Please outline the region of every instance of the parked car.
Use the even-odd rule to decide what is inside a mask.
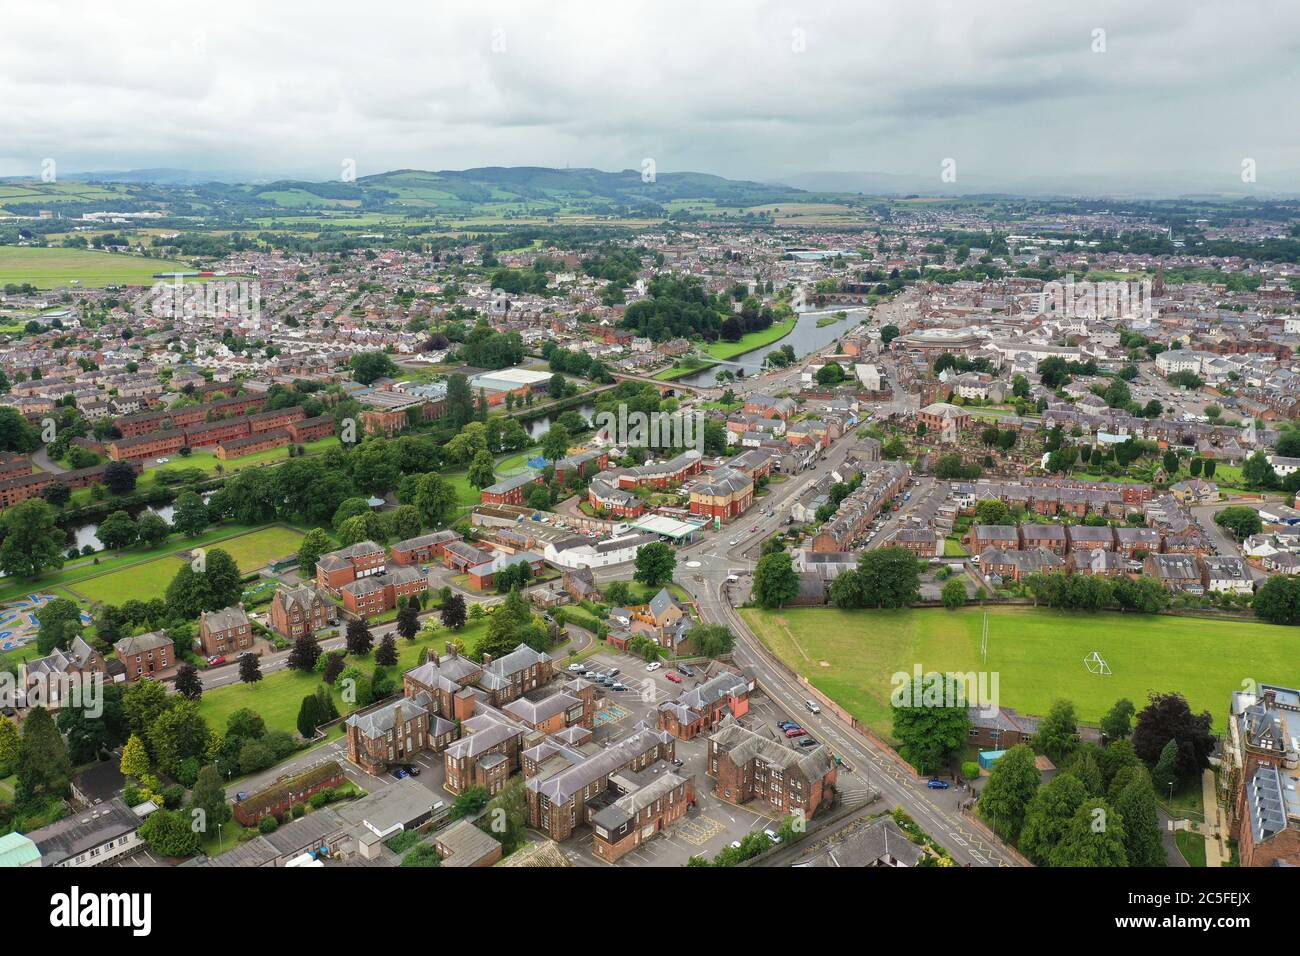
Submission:
[[[729,845],[734,849],[741,849],[741,841],[734,841]]]
[[[820,714],[820,708],[813,700],[809,699],[804,702],[805,708],[811,713],[816,714]]]
[[[682,676],[674,672],[669,672],[665,675],[669,681],[676,683],[682,683],[683,679]]]
[[[795,727],[784,730],[785,736],[790,739],[805,735],[807,733],[802,727]]]
[[[694,673],[693,669],[687,664],[679,664],[676,669],[682,674],[693,677]]]
[[[763,832],[768,837],[771,842],[776,843],[781,842],[781,838],[775,831],[770,828],[766,828]]]
[[[818,741],[809,736],[806,736],[798,742],[799,747],[810,747],[818,745]]]
[[[951,785],[947,782],[936,777],[928,780],[927,785],[928,789],[944,790],[949,789]]]
[[[420,773],[420,769],[418,765],[412,764],[408,764],[403,766],[404,771],[411,777],[417,777]]]
[[[659,661],[655,661],[650,663],[645,667],[646,671],[651,672],[657,670],[662,666]]]
[[[568,670],[571,672],[583,672],[587,669],[585,665],[580,663],[573,663],[568,666]]]
[[[226,663],[226,657],[222,655],[216,655],[208,658],[206,663],[210,666],[217,666]]]
[[[739,539],[731,539],[729,542],[729,546],[735,547],[739,542]]]
[[[612,691],[620,692],[627,691],[628,687],[623,684],[618,682],[614,682],[611,687]]]
[[[607,672],[607,676],[612,678],[618,676],[621,672],[619,668],[615,667]]]
[[[398,780],[405,779],[411,775],[402,767],[398,767],[391,771],[391,776]]]
[[[777,726],[783,731],[800,726],[795,722],[786,720],[786,721],[778,722]]]

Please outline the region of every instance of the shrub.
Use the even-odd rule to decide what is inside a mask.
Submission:
[[[973,780],[978,778],[980,774],[980,767],[978,762],[968,761],[962,763],[961,769],[961,773],[964,778],[968,780]]]
[[[264,817],[259,821],[257,826],[259,831],[264,834],[268,834],[275,831],[279,825],[279,821],[273,816],[269,815]]]

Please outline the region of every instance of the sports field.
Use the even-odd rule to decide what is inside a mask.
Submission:
[[[158,558],[77,582],[70,587],[80,596],[91,601],[118,604],[131,599],[146,600],[161,597],[181,566],[181,560],[172,553]],[[303,533],[288,527],[272,526],[251,533],[225,539],[210,546],[228,552],[243,573],[250,573],[271,560],[296,552]],[[176,550],[185,550],[188,545],[177,540]]]
[[[57,247],[52,248],[0,246],[0,286],[11,283],[30,283],[42,289],[65,287],[77,279],[81,288],[97,288],[118,284],[152,285],[154,274],[159,272],[192,269],[185,263],[173,260],[146,258],[132,254],[104,252]]]
[[[741,610],[753,631],[789,665],[879,734],[890,735],[890,675],[912,671],[917,663],[927,672],[998,672],[999,703],[1030,715],[1044,715],[1056,698],[1072,699],[1081,722],[1096,724],[1117,698],[1127,697],[1140,707],[1150,691],[1177,691],[1187,697],[1194,710],[1210,710],[1218,732],[1223,732],[1230,693],[1248,679],[1295,687],[1300,678],[1300,629],[1238,621],[1120,614],[1078,614],[1019,607],[989,607],[988,664],[980,663],[983,612],[975,607],[963,610],[843,611],[831,609]],[[1083,659],[1096,650],[1113,671],[1105,677],[1090,673]]]

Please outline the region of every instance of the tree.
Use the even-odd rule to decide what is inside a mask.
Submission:
[[[1122,819],[1124,826],[1124,844],[1128,859],[1127,865],[1135,867],[1157,867],[1165,864],[1161,827],[1158,814],[1156,797],[1150,777],[1142,772],[1124,787],[1115,804],[1115,810]]]
[[[11,577],[33,579],[46,570],[59,568],[63,566],[66,535],[56,522],[56,511],[43,500],[32,498],[12,505],[0,514],[0,529],[4,541],[0,546],[0,569]]]
[[[299,735],[305,739],[310,739],[315,735],[316,729],[322,722],[319,712],[317,696],[313,693],[304,697],[301,702],[300,709],[297,716],[296,725]]]
[[[696,626],[689,632],[691,644],[696,652],[706,657],[717,658],[727,655],[733,650],[735,641],[734,634],[724,625],[701,625]]]
[[[0,715],[0,771],[7,775],[11,772],[17,760],[19,749],[20,736],[15,724],[7,717]]]
[[[165,541],[171,532],[172,528],[160,515],[153,511],[147,509],[139,515],[136,521],[136,530],[138,539],[148,547],[157,547]]]
[[[122,550],[129,547],[138,540],[138,532],[136,524],[127,512],[119,510],[114,512],[100,522],[96,534],[107,550]]]
[[[1282,625],[1300,625],[1300,576],[1279,574],[1269,577],[1255,594],[1252,604],[1253,611],[1260,619],[1270,623]]]
[[[143,739],[158,716],[175,705],[177,701],[167,693],[165,685],[151,678],[145,677],[129,686],[123,695],[122,702],[127,724],[131,733]]]
[[[374,642],[373,636],[366,622],[360,619],[355,619],[348,622],[346,629],[346,635],[345,639],[347,652],[355,656],[364,656],[370,653]]]
[[[313,672],[317,662],[323,652],[317,640],[309,633],[304,633],[296,639],[294,645],[286,662],[286,666],[290,669],[305,673]]]
[[[999,499],[987,499],[979,501],[976,507],[975,523],[983,525],[1004,525],[1010,523],[1011,519],[1010,511],[1007,505]]]
[[[451,819],[456,820],[465,817],[475,816],[489,803],[490,795],[488,790],[485,786],[477,785],[468,787],[455,797],[451,810]]]
[[[490,452],[485,450],[476,453],[468,469],[467,479],[473,487],[481,489],[492,485],[495,481],[494,460]]]
[[[864,606],[895,609],[906,607],[920,596],[920,564],[909,550],[901,547],[886,547],[863,552],[859,560],[857,573],[861,583]]]
[[[218,610],[238,604],[243,592],[242,575],[234,559],[224,549],[214,548],[206,553],[204,574],[207,578],[210,604],[204,610]]]
[[[1255,489],[1269,489],[1277,487],[1278,478],[1274,469],[1263,451],[1257,451],[1243,462],[1241,471],[1243,479],[1248,487]]]
[[[323,529],[315,528],[308,532],[301,541],[298,553],[299,571],[308,578],[314,577],[316,564],[320,557],[331,549],[330,539]]]
[[[626,581],[614,581],[604,586],[603,594],[604,601],[611,606],[623,606],[630,603],[631,597],[630,587]]]
[[[175,682],[175,691],[182,697],[188,700],[195,701],[200,700],[203,692],[203,685],[196,666],[187,662],[180,665],[177,671]]]
[[[901,755],[923,773],[936,771],[942,767],[951,754],[964,745],[971,727],[966,701],[947,699],[945,694],[934,700],[927,695],[928,688],[924,679],[913,679],[894,688],[892,701],[893,707],[893,732],[900,745],[899,750]]]
[[[261,681],[263,677],[260,668],[260,660],[257,655],[249,653],[242,656],[239,663],[239,678],[241,682],[251,684]]]
[[[419,479],[413,502],[424,522],[435,528],[445,525],[455,514],[458,508],[457,492],[452,484],[436,474],[425,474]]]
[[[900,329],[895,324],[887,324],[881,328],[880,334],[880,338],[882,345],[888,346],[893,339],[897,338],[900,334]]]
[[[353,356],[349,363],[354,379],[364,385],[369,385],[381,377],[394,377],[397,373],[397,367],[389,356],[382,352],[375,351],[363,353]]]
[[[676,551],[664,541],[656,541],[641,547],[636,551],[634,579],[650,587],[660,587],[671,580],[676,564]]]
[[[1104,799],[1094,798],[1084,802],[1070,819],[1049,855],[1050,865],[1060,867],[1123,867],[1129,865],[1125,847],[1126,833],[1121,815],[1110,807]]]
[[[954,577],[945,582],[941,594],[941,599],[944,606],[949,609],[955,610],[965,605],[967,598],[966,586],[960,577]]]
[[[415,603],[409,603],[399,610],[397,616],[397,630],[401,637],[409,641],[414,641],[420,629],[419,608]]]
[[[1230,506],[1219,511],[1214,517],[1215,523],[1227,529],[1240,540],[1261,532],[1262,528],[1262,521],[1258,512],[1253,508],[1245,506]]]
[[[385,667],[395,666],[398,662],[398,653],[393,633],[388,633],[382,638],[374,656],[376,664]]]
[[[15,769],[17,780],[15,795],[17,804],[27,804],[53,797],[67,797],[71,791],[70,783],[72,770],[65,743],[49,711],[40,705],[31,709],[23,723]]]
[[[119,769],[124,776],[140,782],[150,773],[151,765],[147,749],[140,736],[132,734],[124,747]]]
[[[227,805],[220,770],[213,764],[207,764],[200,770],[191,794],[189,807],[192,819],[194,810],[202,811],[203,831],[209,833],[219,825],[228,822],[232,816],[231,806]]]
[[[1161,749],[1151,773],[1154,786],[1159,787],[1161,793],[1170,796],[1179,779],[1178,768],[1178,742],[1171,738]]]
[[[1040,788],[1026,807],[1018,845],[1019,849],[1037,865],[1047,865],[1053,847],[1060,841],[1070,821],[1089,796],[1085,786],[1071,773],[1063,771],[1054,776],[1050,782]]]
[[[56,649],[67,649],[74,639],[82,634],[83,628],[79,605],[67,598],[57,598],[48,602],[35,613],[38,626],[37,637],[37,648],[41,654],[47,655]]]
[[[543,437],[541,443],[541,450],[544,457],[549,460],[555,461],[566,456],[571,442],[571,436],[567,428],[557,422],[553,425]]]
[[[1135,710],[1133,703],[1127,699],[1119,699],[1101,720],[1100,728],[1108,741],[1118,741],[1128,738],[1132,731],[1132,720]]]
[[[187,816],[177,811],[159,809],[150,814],[141,825],[138,832],[139,837],[159,856],[172,858],[192,856],[198,852],[201,844],[200,835],[193,830]]]
[[[1048,713],[1040,722],[1034,737],[1034,745],[1055,764],[1061,766],[1073,753],[1079,742],[1074,705],[1069,700],[1057,700],[1053,704]]]
[[[1028,805],[1037,793],[1040,776],[1035,763],[1035,756],[1029,745],[1021,744],[1012,748],[995,763],[988,780],[980,794],[977,806],[978,815],[987,822],[1001,838],[1016,844],[1023,826]]]
[[[458,594],[452,594],[444,603],[440,617],[443,626],[452,630],[458,630],[465,625],[467,617],[465,598]]]
[[[145,739],[155,762],[162,771],[187,783],[193,783],[203,759],[214,739],[195,701],[182,700],[158,716],[148,730]],[[196,761],[187,774],[185,770],[186,761]]]
[[[1194,716],[1184,696],[1176,693],[1161,694],[1151,693],[1147,706],[1138,714],[1132,737],[1135,754],[1149,765],[1154,765],[1160,760],[1168,741],[1174,740],[1177,753],[1175,772],[1179,780],[1187,780],[1197,775],[1209,765],[1209,757],[1214,750],[1215,740],[1211,732],[1212,720],[1208,710]]]
[[[178,533],[190,538],[199,536],[206,530],[210,522],[207,506],[196,491],[188,489],[179,494],[176,500],[172,520],[173,529]]]
[[[129,493],[135,489],[137,480],[135,469],[129,462],[117,461],[106,465],[102,478],[106,489],[115,496],[121,496]]]
[[[333,685],[345,668],[344,654],[337,652],[332,652],[326,656],[326,662],[322,674],[322,679],[326,684]]]
[[[752,579],[752,597],[761,607],[768,608],[780,607],[799,594],[799,582],[797,574],[794,570],[791,555],[785,552],[774,552],[761,557],[757,564]]]

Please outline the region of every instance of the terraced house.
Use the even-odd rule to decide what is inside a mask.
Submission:
[[[270,615],[272,628],[284,638],[292,640],[305,634],[312,634],[336,622],[337,616],[336,605],[310,585],[302,585],[297,588],[278,588],[272,600]]]

